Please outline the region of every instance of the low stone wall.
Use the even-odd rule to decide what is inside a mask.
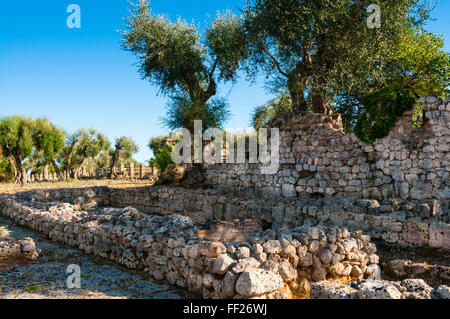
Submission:
[[[37,258],[39,254],[39,252],[36,248],[35,244],[32,238],[26,238],[19,240],[5,240],[0,242],[0,262],[3,261],[21,259],[28,259],[33,260]]]
[[[78,208],[86,209],[99,206],[122,207],[132,206],[147,214],[179,213],[189,217],[196,222],[202,222],[210,220],[229,221],[236,219],[242,220],[249,219],[257,220],[261,226],[278,229],[284,227],[292,229],[304,225],[315,226],[319,225],[336,226],[354,231],[360,230],[366,234],[394,245],[440,248],[450,250],[450,201],[442,200],[412,200],[390,199],[384,201],[344,198],[298,199],[273,199],[249,198],[225,195],[216,190],[192,190],[181,188],[160,186],[155,187],[124,189],[113,189],[106,187],[79,189],[46,190],[25,192],[17,194],[18,198],[28,201],[44,202],[51,200],[73,203]]]
[[[165,279],[170,283],[182,287],[187,287],[190,291],[200,294],[205,298],[240,298],[259,297],[274,298],[291,298],[307,289],[307,280],[318,281],[333,278],[362,278],[379,273],[378,258],[375,245],[370,241],[370,237],[358,232],[351,233],[347,229],[305,226],[298,227],[291,232],[284,229],[275,230],[269,229],[254,236],[250,241],[232,242],[206,241],[198,237],[198,229],[189,217],[178,215],[146,215],[131,207],[123,209],[107,208],[80,212],[80,203],[74,205],[66,203],[39,202],[40,195],[31,195],[34,200],[23,201],[24,194],[14,195],[0,194],[0,210],[2,214],[21,224],[43,233],[53,240],[76,246],[88,253],[112,260],[133,269],[145,271],[158,280]],[[84,190],[85,196],[95,198],[94,190]]]
[[[280,169],[275,175],[262,175],[260,164],[224,164],[204,165],[207,183],[230,193],[277,198],[282,196],[287,198],[327,196],[381,199],[395,197],[406,199],[431,199],[450,200],[450,97],[444,101],[434,96],[429,96],[419,100],[424,110],[424,124],[419,130],[413,130],[412,123],[413,111],[407,111],[392,129],[387,137],[378,140],[372,145],[364,144],[353,134],[345,134],[339,113],[329,116],[321,114],[306,113],[302,115],[287,115],[272,122],[269,127],[280,128]]]

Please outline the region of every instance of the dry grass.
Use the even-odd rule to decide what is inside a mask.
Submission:
[[[10,194],[29,190],[44,189],[78,188],[100,186],[108,186],[118,188],[145,187],[151,186],[155,183],[151,180],[106,180],[72,180],[68,181],[48,182],[37,182],[28,184],[23,187],[17,184],[0,184],[0,193],[8,193]]]

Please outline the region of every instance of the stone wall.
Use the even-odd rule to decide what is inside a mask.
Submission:
[[[303,199],[267,198],[249,198],[221,193],[217,190],[194,190],[162,186],[125,189],[117,189],[105,187],[81,189],[42,190],[17,193],[17,198],[29,202],[39,202],[45,211],[53,203],[43,204],[50,201],[59,201],[73,204],[78,209],[87,209],[99,207],[125,207],[132,206],[147,214],[155,214],[176,213],[188,216],[195,222],[244,220],[249,219],[258,221],[259,225],[264,228],[284,229],[288,231],[304,225],[317,226],[321,225],[342,227],[354,231],[362,231],[366,234],[394,245],[440,248],[450,250],[450,200],[413,200],[389,199],[381,201],[366,199],[338,198]],[[255,230],[250,222],[250,232]]]
[[[76,204],[51,202],[39,202],[39,196],[25,199],[21,196],[0,194],[0,212],[20,224],[43,233],[52,240],[75,246],[89,253],[118,262],[131,269],[143,270],[158,280],[165,279],[171,284],[186,288],[207,298],[240,298],[261,297],[278,299],[293,297],[307,291],[308,282],[339,278],[358,279],[379,274],[378,259],[375,245],[370,241],[370,237],[358,232],[352,233],[345,229],[334,227],[298,227],[291,234],[281,230],[267,230],[254,236],[252,240],[232,242],[208,241],[198,237],[198,229],[189,217],[178,215],[146,215],[131,207],[123,209],[113,208],[93,209],[95,191],[85,190],[85,197],[90,198],[90,210],[86,211],[80,210],[80,203]]]
[[[24,238],[20,240],[15,240],[6,238],[8,239],[0,241],[0,262],[5,261],[26,259],[33,260],[37,258],[39,254],[39,250],[37,250],[33,238]]]
[[[261,175],[260,164],[225,164],[205,165],[207,182],[216,188],[229,192],[267,197],[317,197],[326,196],[382,199],[395,197],[405,199],[450,199],[450,97],[443,101],[433,96],[429,96],[419,100],[424,110],[424,125],[415,132],[411,127],[413,111],[407,111],[392,129],[387,137],[378,140],[372,145],[363,144],[354,134],[344,134],[341,118],[339,114],[328,116],[310,113],[295,116],[289,115],[275,120],[268,126],[280,128],[280,169],[276,175]]]

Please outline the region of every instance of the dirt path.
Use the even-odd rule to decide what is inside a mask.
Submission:
[[[46,240],[41,234],[17,225],[12,221],[0,216],[0,241],[8,239],[20,239],[26,237],[32,237],[41,253],[35,262],[19,260],[4,262],[0,264],[0,299],[90,299],[175,299],[191,297],[186,291],[175,289],[165,284],[147,280],[144,276],[104,260],[89,256],[78,250]],[[76,264],[80,266],[81,272],[81,289],[68,289],[66,282],[69,275],[66,271],[69,264]]]

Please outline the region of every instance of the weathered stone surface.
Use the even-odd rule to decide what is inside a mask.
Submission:
[[[357,290],[349,285],[344,285],[340,283],[325,281],[320,281],[322,282],[313,283],[311,286],[310,299],[350,299],[350,296]]]
[[[208,257],[216,257],[222,254],[226,253],[226,248],[224,244],[220,242],[201,242],[199,245],[199,251],[201,255]]]
[[[280,242],[276,240],[270,240],[263,244],[264,252],[268,253],[269,254],[277,254],[281,252],[282,247]]]
[[[450,299],[450,287],[443,285],[437,288],[434,292],[434,294],[437,298],[444,299]]]
[[[238,259],[244,259],[250,257],[250,249],[247,247],[240,247],[236,249],[235,253]]]
[[[277,290],[283,288],[283,280],[280,275],[275,274],[271,272],[261,269],[252,269],[242,273],[237,281],[236,285],[236,289],[237,293],[243,296],[250,297],[266,294]]]
[[[426,284],[424,280],[420,279],[406,279],[401,282],[401,286],[405,287],[408,293],[404,294],[404,298],[411,299],[431,299],[431,295],[433,288],[432,288]]]
[[[435,248],[443,248],[449,250],[450,250],[450,224],[448,224],[440,222],[432,222],[431,224],[430,222],[429,233],[429,246]]]
[[[400,291],[393,285],[389,283],[381,281],[370,280],[366,280],[359,283],[357,291],[351,294],[350,298],[353,299],[402,299],[402,295]]]
[[[222,254],[224,255],[221,255],[215,260],[213,268],[213,272],[219,274],[225,274],[232,265],[236,263],[236,260],[235,260],[230,256],[226,254]]]
[[[15,259],[19,259],[23,258],[27,259],[34,260],[39,256],[39,251],[36,247],[33,239],[28,237],[20,240],[14,240],[0,241],[0,260]]]
[[[284,282],[290,282],[296,279],[297,277],[297,272],[295,268],[288,262],[287,261],[283,261],[279,264],[278,271],[278,272],[281,276]]]
[[[247,270],[252,269],[258,268],[260,266],[260,262],[256,260],[256,259],[252,257],[249,257],[245,259],[240,259],[236,265],[232,267],[233,272],[237,273],[241,273]]]

